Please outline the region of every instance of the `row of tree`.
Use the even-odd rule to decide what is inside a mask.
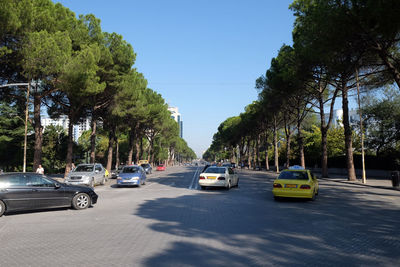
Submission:
[[[369,101],[370,105],[366,107],[364,115],[360,117],[361,121],[367,119],[371,128],[366,130],[358,126],[358,140],[355,129],[349,119],[349,93],[360,91],[368,92],[386,85],[400,87],[400,21],[398,17],[400,2],[395,0],[366,1],[362,0],[295,0],[290,6],[296,17],[293,33],[293,46],[283,45],[264,76],[257,79],[256,87],[259,91],[259,99],[245,108],[245,112],[236,117],[230,118],[223,122],[214,136],[213,143],[204,156],[209,160],[229,157],[259,163],[259,151],[265,151],[266,168],[269,168],[269,156],[273,156],[275,168],[279,173],[279,150],[285,149],[285,165],[289,166],[295,159],[300,166],[306,167],[305,151],[315,140],[306,139],[311,133],[310,120],[316,112],[319,116],[319,122],[313,122],[319,129],[320,150],[319,155],[323,178],[328,176],[328,146],[333,144],[328,144],[328,137],[338,129],[331,129],[336,101],[340,96],[343,113],[343,118],[339,125],[342,125],[335,143],[340,151],[340,142],[345,143],[342,152],[345,156],[349,181],[356,179],[354,163],[354,144],[364,144],[364,135],[377,139],[377,143],[399,150],[399,123],[398,98],[393,98],[382,107],[384,100]],[[382,127],[381,120],[386,118],[382,118],[382,108],[392,111],[390,120]],[[387,131],[392,133],[389,142]],[[385,136],[379,140],[378,133]]]
[[[106,165],[108,170],[112,169],[113,155],[117,156],[117,165],[119,153],[113,151],[122,137],[127,138],[129,146],[127,159],[128,163],[136,162],[145,155],[149,161],[173,161],[176,154],[188,160],[195,157],[194,153],[178,135],[178,124],[174,121],[162,96],[148,87],[145,77],[133,67],[136,56],[131,45],[125,41],[121,35],[102,31],[99,20],[93,15],[80,15],[78,19],[73,12],[58,3],[54,3],[50,0],[5,0],[0,3],[0,68],[0,84],[8,84],[32,82],[32,88],[25,90],[18,86],[5,87],[1,89],[3,130],[12,129],[13,125],[9,120],[9,112],[14,112],[17,117],[23,117],[27,97],[32,104],[33,114],[30,118],[31,125],[34,135],[33,170],[42,163],[43,145],[43,127],[41,122],[42,112],[47,111],[51,118],[68,117],[68,141],[65,174],[70,171],[74,158],[73,126],[87,118],[91,118],[90,149],[90,162],[96,162],[96,138],[99,127],[108,137],[108,145],[106,155]],[[16,133],[11,135],[3,134],[0,138],[0,146],[8,149]],[[20,138],[14,140],[19,143]]]

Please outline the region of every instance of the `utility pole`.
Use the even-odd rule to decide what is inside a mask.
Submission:
[[[356,78],[357,86],[358,104],[359,113],[360,123],[361,141],[361,145],[362,163],[362,183],[365,184],[366,184],[366,179],[365,162],[364,143],[364,142],[363,123],[361,107],[360,92],[359,83],[359,79],[358,68],[356,68]]]

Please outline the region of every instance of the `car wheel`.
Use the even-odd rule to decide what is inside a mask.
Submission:
[[[4,213],[6,208],[4,202],[0,200],[0,218]]]
[[[74,197],[72,201],[72,205],[74,209],[79,210],[88,208],[91,204],[91,200],[88,194],[84,193],[80,193],[75,196]]]
[[[101,185],[104,185],[106,181],[106,178],[104,176],[101,182]]]
[[[312,196],[311,201],[314,201],[316,198],[316,193],[314,192]]]
[[[93,188],[94,188],[95,185],[94,178],[92,178],[89,183],[89,186]]]
[[[231,183],[229,179],[228,184],[226,188],[228,190],[230,190],[231,186]]]

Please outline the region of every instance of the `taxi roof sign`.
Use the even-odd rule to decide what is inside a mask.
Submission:
[[[292,165],[294,166],[290,166],[289,169],[292,170],[305,170],[305,168],[299,165]]]

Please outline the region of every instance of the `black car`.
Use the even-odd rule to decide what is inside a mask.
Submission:
[[[0,217],[6,212],[13,211],[43,209],[61,207],[72,207],[75,209],[85,209],[97,202],[98,195],[89,187],[73,185],[67,185],[56,181],[44,175],[33,173],[8,173],[0,175]]]
[[[152,166],[148,163],[143,163],[145,164],[141,164],[142,168],[145,170],[146,174],[151,174],[152,172]]]

